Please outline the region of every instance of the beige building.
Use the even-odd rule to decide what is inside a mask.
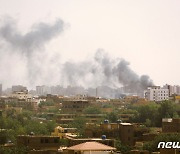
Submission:
[[[162,119],[162,132],[165,133],[180,133],[180,118],[176,118],[172,119],[170,118],[166,118],[168,119]]]
[[[22,91],[18,92],[13,92],[11,95],[12,98],[17,98],[19,100],[24,100],[28,102],[31,102],[32,100],[32,95],[27,93],[29,92],[27,91]]]
[[[55,126],[54,132],[51,133],[52,136],[59,136],[60,138],[61,139],[66,138],[68,136],[73,137],[77,137],[77,129],[75,128],[65,128],[58,126],[56,128]]]
[[[134,130],[134,126],[130,123],[102,123],[104,124],[100,124],[100,126],[94,126],[88,125],[88,127],[86,127],[85,133],[87,137],[99,137],[103,135],[106,135],[107,138],[119,138],[122,142],[124,144],[132,146],[135,144]]]
[[[166,149],[168,148],[162,149],[161,147],[160,152],[160,154],[180,154],[180,149]]]
[[[60,124],[67,124],[73,121],[75,117],[76,119],[77,115],[75,114],[57,114],[56,117],[56,122]]]
[[[26,135],[19,135],[17,138],[17,145],[19,146],[23,146],[28,147],[31,151],[31,149],[40,150],[52,150],[57,151],[59,149],[60,143],[59,144],[60,139],[59,136],[42,136]]]
[[[90,102],[86,100],[66,100],[68,101],[63,101],[62,104],[62,111],[66,113],[79,113],[83,111],[84,109],[90,105]]]

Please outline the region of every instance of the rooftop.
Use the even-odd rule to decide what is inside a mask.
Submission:
[[[70,150],[83,151],[97,151],[112,150],[116,150],[116,148],[105,145],[97,142],[84,142],[86,143],[77,144],[79,145],[72,146],[66,149]]]
[[[119,123],[122,125],[133,125],[130,123]]]

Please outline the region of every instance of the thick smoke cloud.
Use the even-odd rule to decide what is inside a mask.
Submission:
[[[29,86],[43,85],[48,85],[59,84],[63,86],[82,86],[86,88],[90,87],[94,88],[100,86],[108,86],[112,88],[118,88],[123,86],[126,92],[135,92],[140,93],[149,86],[153,84],[152,80],[146,75],[139,76],[128,66],[130,65],[126,60],[118,58],[114,59],[110,58],[108,54],[102,49],[98,49],[94,56],[82,62],[76,62],[68,61],[64,63],[61,63],[59,53],[49,54],[53,51],[46,51],[44,48],[45,45],[53,39],[61,34],[64,30],[65,24],[61,19],[57,19],[54,24],[48,24],[43,22],[33,25],[30,31],[25,34],[23,34],[17,30],[16,23],[13,19],[9,19],[4,22],[0,24],[0,48],[0,70],[1,68],[0,82],[4,83],[6,78],[11,84],[25,84]],[[4,66],[9,67],[6,70]]]
[[[1,42],[5,47],[6,45],[6,50],[5,48],[1,49],[1,54],[6,55],[9,57],[8,59],[12,57],[12,54],[18,55],[22,62],[24,59],[27,70],[25,77],[26,76],[27,76],[28,84],[32,85],[33,83],[33,86],[38,79],[39,81],[38,77],[42,79],[43,81],[43,75],[44,71],[43,62],[45,63],[43,58],[47,58],[48,57],[44,51],[44,46],[50,41],[56,37],[61,33],[64,31],[64,23],[61,19],[57,19],[54,24],[49,24],[41,22],[42,23],[34,24],[32,27],[30,31],[24,34],[18,31],[17,27],[16,26],[16,21],[9,17],[5,19],[0,28],[0,34]],[[8,50],[10,53],[6,54]],[[13,69],[17,69],[17,73],[18,72],[18,68]],[[20,73],[22,73],[21,70]]]
[[[25,53],[29,55],[30,54],[39,48],[42,48],[45,44],[46,43],[52,39],[57,36],[62,32],[64,27],[64,23],[61,19],[57,19],[56,22],[52,25],[45,23],[42,22],[34,25],[32,26],[31,31],[25,34],[24,35],[19,32],[16,27],[16,23],[13,19],[9,18],[8,18],[0,29],[0,36],[10,45],[14,48],[18,49],[20,52]]]
[[[67,83],[71,85],[75,86],[79,83],[81,85],[85,86],[89,85],[93,87],[102,86],[108,86],[114,88],[122,87],[123,86],[125,91],[129,93],[140,93],[149,86],[153,85],[153,83],[149,76],[145,75],[140,76],[135,73],[129,66],[130,65],[126,60],[122,59],[111,59],[106,52],[102,49],[98,49],[93,59],[88,61],[86,61],[79,63],[66,62],[63,66],[64,67],[62,73],[63,71],[64,76],[63,76]]]

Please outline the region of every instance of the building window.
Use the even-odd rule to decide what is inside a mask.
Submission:
[[[49,143],[49,140],[47,139],[45,139],[45,143]]]
[[[60,141],[57,139],[58,138],[54,139],[54,143],[58,143]]]
[[[44,140],[42,139],[39,141],[42,143],[44,143]]]

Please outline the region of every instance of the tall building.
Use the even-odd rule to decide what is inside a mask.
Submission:
[[[150,101],[161,101],[168,100],[169,98],[169,89],[165,88],[161,88],[160,86],[150,86],[152,87],[148,87],[147,90],[144,91],[144,98]]]
[[[51,94],[51,87],[43,85],[41,86],[36,86],[36,94],[40,96],[43,95]]]
[[[36,86],[36,94],[39,95],[43,95],[43,90],[44,92],[43,88],[44,90],[44,86]]]
[[[180,118],[172,118],[174,119],[169,118],[166,118],[162,119],[162,132],[165,133],[179,133],[180,131]]]
[[[0,84],[0,97],[2,94],[2,84]]]
[[[168,89],[169,89],[169,96],[176,95],[180,95],[180,86],[178,85],[169,85],[167,84],[162,87]]]
[[[16,92],[20,92],[27,91],[27,87],[25,87],[21,85],[13,85],[12,88],[12,93]]]

